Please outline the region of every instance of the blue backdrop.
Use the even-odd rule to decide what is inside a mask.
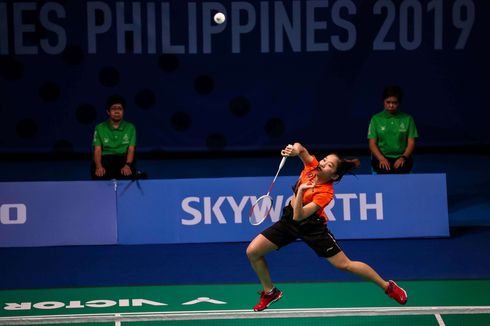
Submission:
[[[77,181],[73,182],[14,182],[0,183],[0,247],[54,246],[71,245],[88,245],[117,244],[117,220],[116,197],[112,184],[107,182]]]
[[[94,125],[105,119],[105,102],[111,95],[122,95],[126,101],[126,118],[137,125],[139,151],[223,151],[276,149],[297,139],[311,147],[366,147],[366,134],[370,116],[382,109],[382,88],[388,84],[400,84],[406,93],[402,108],[413,115],[419,130],[421,146],[489,145],[487,126],[489,115],[486,94],[489,87],[489,51],[487,32],[490,28],[490,2],[482,0],[396,0],[220,1],[109,1],[21,1],[3,0],[0,4],[0,104],[1,123],[0,152],[89,152]],[[210,17],[217,11],[225,12],[227,21],[217,26]]]
[[[249,241],[269,225],[280,219],[282,208],[287,205],[292,195],[291,187],[297,181],[297,177],[279,177],[271,194],[275,201],[269,217],[265,222],[258,226],[251,225],[248,218],[252,204],[268,187],[272,180],[268,177],[245,177],[237,178],[163,180],[152,180],[129,183],[125,181],[120,184],[118,195],[118,239],[121,244],[226,242]],[[445,174],[412,174],[410,175],[373,175],[345,176],[340,184],[335,185],[335,198],[325,209],[329,219],[328,226],[333,232],[337,239],[359,239],[449,236],[446,184]]]
[[[265,228],[280,218],[283,207],[287,205],[292,195],[291,185],[295,185],[296,177],[279,177],[271,194],[274,199],[274,207],[265,222],[258,226],[251,225],[248,219],[251,206],[272,182],[271,177],[245,177],[241,178],[224,178],[126,181],[118,182],[116,188],[112,182],[100,181],[0,183],[0,247],[72,245],[180,243],[238,242],[249,241]],[[426,237],[449,236],[449,231],[445,174],[440,174],[379,175],[344,176],[342,183],[337,185],[334,200],[324,209],[329,219],[328,226],[339,239]]]

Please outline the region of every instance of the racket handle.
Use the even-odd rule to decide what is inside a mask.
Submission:
[[[279,170],[281,170],[285,163],[287,158],[287,156],[284,156],[281,161],[279,165]]]

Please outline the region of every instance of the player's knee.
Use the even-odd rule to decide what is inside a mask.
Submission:
[[[260,256],[257,250],[255,250],[253,246],[249,245],[246,250],[246,254],[248,258],[248,259],[252,261],[258,259]]]
[[[254,256],[254,250],[250,247],[252,246],[248,246],[246,250],[246,254],[249,260],[251,260]]]
[[[343,261],[335,263],[334,266],[335,267],[340,270],[345,271],[350,271],[350,261],[348,260],[343,260]]]

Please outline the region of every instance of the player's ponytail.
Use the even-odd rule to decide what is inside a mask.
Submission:
[[[350,173],[354,170],[360,167],[360,160],[358,159],[343,159],[340,155],[336,154],[339,158],[340,162],[337,168],[337,172],[338,178],[334,181],[339,182],[346,173]]]

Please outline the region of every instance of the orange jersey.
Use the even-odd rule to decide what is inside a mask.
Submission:
[[[318,184],[314,187],[310,189],[306,189],[303,193],[303,205],[313,202],[321,207],[316,213],[327,221],[327,217],[324,211],[324,209],[330,202],[333,198],[334,192],[333,185],[331,182],[326,184]],[[303,171],[301,172],[298,185],[304,183],[306,183],[310,181],[314,182],[317,174],[317,167],[319,163],[317,159],[313,155],[313,161],[308,164],[305,164]]]

